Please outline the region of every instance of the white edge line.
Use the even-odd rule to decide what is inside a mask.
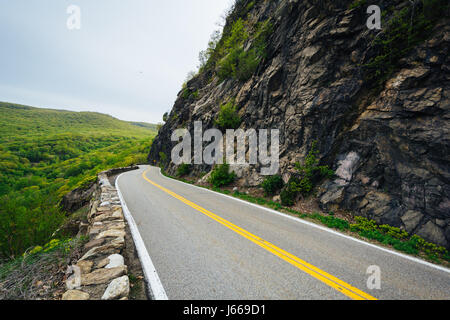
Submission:
[[[125,173],[121,173],[117,178],[115,183],[122,206],[124,214],[130,228],[131,232],[139,258],[141,263],[145,278],[147,282],[150,295],[151,295],[154,300],[169,300],[152,261],[141,236],[137,226],[125,202],[119,187],[119,179]]]
[[[253,206],[283,217],[287,218],[306,225],[334,234],[339,236],[368,246],[403,258],[417,263],[425,265],[429,267],[434,268],[447,273],[450,273],[450,269],[407,255],[385,248],[361,240],[341,233],[336,231],[311,222],[279,212],[269,208],[259,205],[228,195],[224,194],[205,188],[200,187],[192,184],[188,184],[170,177],[164,176],[161,172],[161,168],[157,168],[159,169],[159,174],[163,177],[169,179],[206,191],[244,203],[250,206]]]

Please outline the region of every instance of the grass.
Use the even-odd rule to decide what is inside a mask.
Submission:
[[[309,214],[300,212],[292,208],[284,206],[277,202],[261,197],[257,197],[244,193],[238,191],[234,192],[217,187],[198,185],[200,187],[231,196],[252,203],[295,216],[299,218],[323,225],[358,238],[369,240],[377,244],[385,246],[407,254],[417,256],[435,263],[449,266],[450,262],[450,253],[444,248],[428,242],[416,235],[410,235],[405,231],[398,228],[386,225],[378,225],[375,221],[362,217],[354,216],[354,224],[349,221],[336,217],[332,211],[327,214],[315,213]],[[196,185],[191,181],[170,176],[162,170],[162,174],[167,177],[181,181],[189,184]]]
[[[128,275],[130,283],[130,288],[129,299],[132,300],[137,300],[142,289],[142,283],[141,279],[140,279],[133,274],[129,272]]]

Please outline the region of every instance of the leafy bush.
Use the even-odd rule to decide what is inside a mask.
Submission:
[[[374,220],[370,220],[364,217],[356,216],[355,219],[356,223],[351,225],[352,231],[358,232],[362,232],[374,230],[397,239],[402,240],[407,239],[410,235],[405,231],[399,228],[388,225],[378,225]]]
[[[216,118],[215,123],[220,129],[224,130],[229,129],[236,129],[240,126],[241,122],[241,120],[237,112],[236,107],[233,103],[234,102],[229,102],[226,104],[221,106],[220,109],[217,119]]]
[[[228,78],[232,78],[244,81],[248,80],[255,72],[262,59],[266,57],[266,38],[272,30],[272,26],[269,20],[266,21],[257,25],[252,36],[252,44],[250,48],[244,51],[244,43],[250,38],[249,27],[246,26],[244,21],[240,18],[232,26],[229,35],[224,37],[222,49],[224,53],[217,63],[217,73],[221,81]]]
[[[244,81],[248,80],[255,72],[259,64],[261,59],[256,50],[252,49],[246,51],[242,48],[235,48],[231,52],[218,63],[218,70],[217,72],[220,80],[222,81],[228,78],[232,78]]]
[[[215,187],[219,187],[231,184],[235,180],[236,176],[235,172],[230,172],[229,168],[229,164],[223,164],[219,165],[216,165],[212,171],[208,181],[210,183]]]
[[[197,90],[192,90],[186,87],[186,88],[183,89],[182,96],[185,100],[190,99],[198,99],[199,95],[199,91]]]
[[[233,66],[233,72],[232,74],[234,78],[243,81],[250,79],[252,75],[256,72],[257,68],[260,64],[261,58],[255,49],[251,49],[246,52],[240,49],[238,52],[237,60]]]
[[[272,176],[266,177],[261,186],[264,190],[265,194],[269,196],[272,195],[276,194],[277,192],[283,188],[284,184],[282,177],[279,175],[276,175]]]
[[[317,157],[318,152],[317,147],[317,141],[314,141],[310,150],[303,164],[297,163],[295,164],[298,174],[291,177],[287,185],[281,194],[281,199],[283,204],[289,206],[294,204],[298,195],[307,195],[314,189],[314,182],[324,178],[331,178],[335,173],[327,166],[319,166],[319,161]]]
[[[189,174],[191,170],[191,165],[189,164],[182,163],[177,169],[177,176],[179,177],[184,176]]]
[[[245,24],[242,18],[239,18],[232,26],[231,31],[229,36],[225,38],[224,42],[224,46],[227,51],[229,52],[234,49],[242,45],[249,37],[249,35],[245,26]]]
[[[294,205],[297,197],[298,193],[291,188],[291,185],[293,184],[290,183],[292,178],[291,178],[286,187],[281,191],[280,196],[282,205],[286,206],[290,206]]]
[[[308,181],[304,183],[299,183],[308,186],[311,184],[310,180],[313,179],[314,175],[317,174],[321,177],[331,178],[334,174],[334,170],[333,172],[328,166],[319,166],[319,160],[316,155],[320,152],[317,149],[317,140],[312,143],[311,149],[306,158],[303,165],[297,162],[295,166],[296,168],[303,178],[307,179]],[[305,191],[309,192],[310,190]]]
[[[243,52],[243,49],[237,49],[232,51],[218,62],[217,65],[217,73],[220,80],[221,81],[226,80],[224,79],[232,78],[235,73],[237,63],[238,65],[239,57],[240,53]]]

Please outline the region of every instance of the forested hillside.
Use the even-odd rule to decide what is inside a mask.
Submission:
[[[21,254],[27,249],[35,245],[41,245],[48,241],[66,218],[66,214],[58,207],[62,197],[73,189],[88,185],[95,179],[98,172],[104,169],[145,162],[152,141],[156,133],[155,125],[125,122],[103,114],[88,112],[74,112],[36,108],[0,102],[0,258],[10,258]]]

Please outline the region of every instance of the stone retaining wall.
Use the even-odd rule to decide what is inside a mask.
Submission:
[[[98,182],[91,201],[88,216],[88,225],[81,226],[82,233],[88,235],[89,241],[83,248],[83,254],[76,264],[69,266],[67,271],[68,277],[66,284],[67,290],[61,299],[66,300],[127,300],[130,292],[130,283],[128,275],[128,269],[122,254],[125,246],[126,224],[120,200],[116,188],[112,186],[109,180],[109,176],[139,168],[137,166],[114,169],[103,172],[98,175]]]

